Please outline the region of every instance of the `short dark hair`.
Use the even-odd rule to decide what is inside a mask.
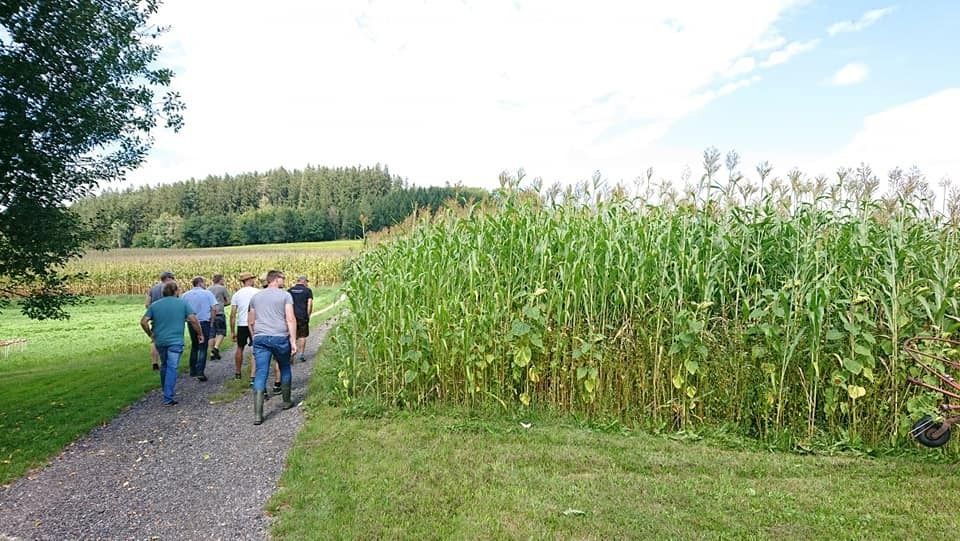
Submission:
[[[224,278],[222,274],[214,274],[212,277],[212,282],[215,283],[220,283],[224,280],[222,279]]]
[[[192,283],[193,287],[197,287],[203,285],[205,281],[204,277],[200,276],[197,276],[192,279]]]
[[[175,296],[179,288],[179,284],[175,281],[171,281],[164,284],[162,291],[162,296],[164,297]]]
[[[270,270],[266,276],[266,283],[269,284],[271,283],[279,277],[283,277],[283,272],[279,270]]]
[[[175,277],[173,273],[169,271],[163,271],[159,276],[159,280],[162,281],[167,280],[167,279],[171,280],[175,279]]]

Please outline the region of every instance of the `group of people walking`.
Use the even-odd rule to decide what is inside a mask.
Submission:
[[[274,391],[282,395],[284,410],[294,406],[291,397],[291,359],[299,353],[299,360],[305,361],[304,351],[313,305],[313,296],[306,276],[299,276],[295,285],[286,291],[284,272],[272,269],[262,279],[263,289],[254,286],[257,276],[246,271],[237,277],[243,286],[231,296],[221,274],[215,274],[208,289],[205,277],[199,276],[192,278],[192,288],[182,293],[173,273],[168,271],[161,273],[158,282],[148,291],[145,301],[146,311],[141,320],[141,327],[151,339],[151,358],[153,369],[159,371],[165,407],[176,405],[175,389],[180,359],[185,348],[184,327],[186,323],[191,345],[189,359],[190,376],[201,382],[207,382],[205,371],[208,355],[211,360],[221,360],[220,347],[229,330],[236,343],[234,358],[236,379],[242,379],[243,352],[246,347],[252,346],[251,386],[254,391],[254,425],[263,422],[263,403],[268,398],[266,387],[272,358],[276,367]],[[228,328],[226,316],[226,306],[231,308]]]

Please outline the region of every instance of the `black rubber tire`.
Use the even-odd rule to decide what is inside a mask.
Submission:
[[[932,436],[942,425],[942,423],[931,423],[931,416],[925,416],[915,423],[911,432],[915,434],[915,438],[918,442],[926,447],[935,448],[943,446],[948,442],[951,436],[951,429],[949,428],[942,433],[939,437],[933,438]]]

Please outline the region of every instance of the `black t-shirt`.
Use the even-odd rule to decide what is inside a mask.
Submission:
[[[313,298],[313,294],[311,289],[302,284],[297,284],[288,290],[293,298],[293,302],[294,312],[296,319],[303,320],[309,319],[309,315],[307,311],[307,304],[308,300]]]

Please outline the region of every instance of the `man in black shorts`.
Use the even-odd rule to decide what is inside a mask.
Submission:
[[[253,286],[256,276],[248,272],[240,273],[238,278],[243,287],[232,296],[231,303],[230,329],[236,343],[235,354],[235,379],[241,379],[241,372],[243,357],[243,351],[245,347],[251,345],[251,336],[249,331],[247,318],[250,300],[259,290]]]
[[[313,295],[312,291],[308,286],[308,281],[306,275],[301,275],[297,277],[297,283],[287,291],[293,296],[293,302],[294,314],[296,319],[297,335],[297,350],[300,352],[299,359],[302,363],[306,361],[304,356],[306,339],[309,334],[309,322],[310,316],[313,310]]]
[[[210,358],[213,360],[221,360],[219,348],[225,337],[227,328],[225,308],[230,305],[230,296],[229,292],[224,284],[224,278],[222,274],[214,274],[212,278],[213,282],[209,290],[217,300],[217,312],[211,323],[211,332],[212,338],[211,343],[212,349]]]

